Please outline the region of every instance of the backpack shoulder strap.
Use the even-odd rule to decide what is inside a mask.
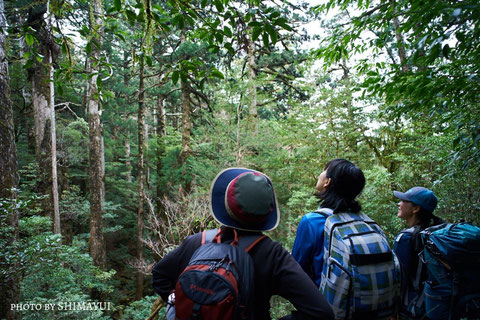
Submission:
[[[247,252],[248,252],[255,246],[264,239],[268,237],[267,236],[262,234],[249,234],[247,235],[243,235],[239,238],[238,247],[244,249],[246,253]]]
[[[333,214],[333,210],[328,208],[321,208],[312,212],[317,213],[325,217],[326,218],[327,218]]]
[[[213,239],[217,234],[220,230],[221,229],[212,229],[208,230],[204,230],[202,233],[202,238],[201,245],[203,245],[207,243],[212,242]]]

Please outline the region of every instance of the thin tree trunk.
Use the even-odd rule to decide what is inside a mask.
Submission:
[[[258,116],[257,109],[257,99],[256,76],[256,72],[255,47],[254,41],[252,40],[252,36],[250,33],[248,41],[248,50],[247,54],[248,60],[248,78],[249,82],[248,89],[249,105],[248,124],[248,128],[255,136],[257,129],[257,120]]]
[[[8,61],[6,57],[6,40],[5,33],[3,29],[7,24],[4,13],[4,1],[0,0],[0,198],[14,199],[16,195],[12,189],[18,186],[18,174],[14,128],[12,107],[10,99],[9,75],[8,70]],[[14,273],[5,276],[2,272],[0,275],[0,319],[15,319],[16,314],[8,307],[12,304],[18,303],[19,285],[18,276]],[[9,236],[6,240],[7,245],[14,243],[18,238],[18,217],[17,213],[14,209],[9,218],[9,223],[13,230],[13,236]],[[6,271],[17,271],[16,266],[9,263],[0,258],[1,265],[8,265]],[[6,235],[0,235],[2,239]]]
[[[91,72],[90,77],[88,100],[89,122],[90,148],[90,168],[89,170],[90,182],[90,252],[94,264],[102,269],[106,269],[106,253],[102,222],[103,206],[103,166],[102,143],[103,139],[100,115],[100,109],[99,92],[97,82],[100,69],[100,62],[101,46],[103,41],[104,29],[104,25],[103,21],[104,11],[102,0],[93,0],[90,4],[90,20],[93,37],[93,40],[97,43],[92,45],[92,50],[89,63]]]
[[[398,51],[398,53],[400,60],[402,72],[407,72],[410,70],[409,66],[407,62],[407,55],[404,42],[403,36],[400,29],[400,23],[398,17],[395,17],[393,21],[394,28]],[[391,5],[395,6],[395,1],[391,1]],[[394,8],[394,14],[397,12],[396,8]]]
[[[126,178],[127,182],[132,182],[132,164],[130,159],[131,153],[131,147],[129,139],[130,135],[129,130],[126,130],[124,144],[126,156],[125,164],[126,168]],[[123,83],[125,88],[127,88],[129,84],[129,76],[128,69],[129,65],[128,60],[128,51],[125,49],[123,57],[123,64],[124,72]],[[125,119],[125,123],[128,123],[129,116],[127,112]],[[128,101],[129,97],[125,94],[125,100]]]
[[[191,138],[191,130],[192,126],[191,121],[191,105],[189,88],[187,82],[181,79],[181,86],[182,108],[182,142],[180,155],[180,159],[181,165],[185,164],[191,152],[190,144]],[[185,34],[186,33],[182,32],[181,37],[181,43],[185,42]],[[187,185],[185,189],[189,189]]]
[[[57,163],[56,140],[56,130],[55,107],[54,75],[53,56],[52,51],[50,47],[49,54],[49,83],[50,123],[50,130],[51,152],[51,162],[52,190],[51,194],[52,194],[53,223],[54,233],[61,234],[61,228],[59,208],[59,197],[58,184]],[[51,35],[52,25],[51,17],[49,9],[50,1],[47,1],[47,14],[49,21],[48,26],[50,35]]]
[[[162,202],[165,194],[165,185],[161,184],[161,179],[163,176],[163,159],[165,156],[165,147],[166,125],[166,113],[164,103],[164,98],[165,99],[163,95],[159,95],[157,102],[157,124],[156,128],[157,134],[157,148],[156,152],[157,154],[157,177],[158,175],[157,184],[157,213],[161,220],[165,222],[164,225],[166,227],[166,215],[164,209],[165,209]],[[164,226],[162,232],[167,232],[166,228]]]
[[[128,139],[128,131],[127,133],[124,141],[125,153],[125,159],[126,157],[125,163],[127,172],[126,173],[126,181],[128,182],[132,182],[132,165],[130,160],[131,152],[131,148],[130,143]]]
[[[144,93],[145,89],[144,84],[144,60],[143,55],[140,57],[139,91],[138,122],[138,200],[137,227],[137,260],[140,262],[144,260],[143,240],[144,224],[144,179],[144,155],[145,133],[145,126]],[[144,277],[142,272],[139,269],[136,274],[136,300],[143,298],[143,285]]]

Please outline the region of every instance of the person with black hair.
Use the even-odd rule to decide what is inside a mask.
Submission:
[[[332,213],[349,212],[356,213],[360,212],[361,207],[356,198],[364,188],[365,184],[365,178],[361,169],[348,160],[342,159],[335,159],[328,162],[319,176],[315,189],[314,194],[320,201],[319,209],[329,209]],[[324,242],[324,228],[327,217],[315,211],[304,215],[298,227],[294,244],[292,251],[292,255],[304,270],[308,274],[318,287],[320,286],[324,254],[323,246]]]
[[[400,265],[389,244],[386,236],[377,223],[361,211],[361,206],[356,199],[365,186],[365,177],[361,169],[350,161],[343,159],[335,159],[328,162],[317,181],[315,194],[320,201],[319,210],[304,215],[297,229],[292,255],[317,286],[331,307],[337,320],[350,319],[389,319],[397,313],[400,287]]]
[[[444,221],[433,214],[437,204],[437,198],[433,191],[426,188],[417,186],[410,189],[404,193],[397,191],[393,192],[395,197],[401,200],[398,204],[398,212],[397,216],[407,222],[408,228],[402,230],[396,238],[394,245],[394,251],[398,258],[401,265],[402,273],[402,290],[400,312],[401,319],[416,319],[425,318],[424,293],[424,283],[426,279],[426,272],[419,255],[423,249],[420,232],[429,227],[443,223]]]

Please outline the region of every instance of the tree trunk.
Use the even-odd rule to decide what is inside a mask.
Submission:
[[[61,233],[60,227],[58,179],[56,161],[55,113],[54,104],[53,61],[56,54],[53,50],[57,51],[56,45],[53,39],[51,31],[51,19],[47,26],[42,16],[36,19],[31,18],[33,27],[37,32],[38,44],[37,51],[44,57],[42,62],[36,61],[34,67],[29,70],[32,83],[32,98],[34,113],[35,149],[40,172],[38,187],[38,191],[42,194],[48,194],[50,197],[43,202],[43,207],[45,214],[50,216],[53,222],[53,229],[54,233]],[[49,15],[49,2],[48,1],[44,8],[48,17]]]
[[[8,70],[8,61],[6,57],[6,40],[5,33],[3,29],[7,24],[4,13],[4,1],[0,0],[0,198],[15,198],[15,193],[12,189],[18,186],[18,176],[16,150],[12,107],[10,99],[9,75]],[[0,277],[0,316],[1,319],[15,319],[15,314],[9,309],[9,305],[18,303],[18,278],[14,273],[5,277],[2,273]],[[9,223],[13,230],[13,235],[6,239],[7,246],[18,240],[18,215],[14,209],[9,218]],[[3,266],[7,265],[8,270],[16,270],[16,268],[2,259],[0,261]],[[6,235],[0,235],[2,238]]]
[[[400,27],[400,23],[398,17],[395,17],[393,21],[394,28],[398,51],[398,55],[399,55],[402,72],[406,73],[410,70],[409,66],[407,62],[407,55],[404,42],[403,35],[401,32]],[[391,5],[395,6],[395,1],[391,1]],[[396,8],[394,8],[394,14],[397,12]]]
[[[247,129],[255,135],[257,130],[257,120],[258,116],[257,109],[257,100],[256,77],[256,72],[255,47],[254,41],[252,40],[252,36],[250,33],[248,41],[248,49],[247,53],[248,61],[248,79],[249,83],[248,88],[249,105],[248,124]]]
[[[126,181],[128,182],[132,182],[132,165],[130,160],[131,152],[131,148],[130,143],[128,139],[129,138],[128,131],[127,133],[124,142],[125,151],[125,155],[126,161],[125,159],[126,171]]]
[[[36,61],[34,65],[29,71],[32,84],[32,97],[34,121],[35,153],[39,168],[39,179],[37,183],[37,193],[50,196],[42,202],[42,208],[45,215],[50,216],[55,222],[53,206],[52,180],[52,137],[51,133],[52,127],[52,114],[54,111],[50,102],[49,74],[44,66],[48,66],[51,59],[50,51],[45,41],[48,37],[48,33],[45,28],[43,21],[39,21],[38,24],[37,36],[39,40],[37,51],[44,57],[42,62]]]
[[[182,143],[180,155],[180,161],[181,165],[185,164],[191,152],[190,144],[191,138],[191,130],[192,126],[191,121],[191,107],[190,94],[189,90],[188,83],[182,79],[181,82],[182,111]],[[182,32],[181,37],[181,42],[184,43],[185,41],[185,34],[186,33]],[[185,189],[189,189],[186,186]]]
[[[144,218],[144,175],[144,155],[145,133],[145,118],[144,101],[145,94],[144,79],[144,58],[142,54],[140,58],[139,73],[139,95],[138,118],[138,193],[138,202],[137,225],[137,260],[140,262],[144,260],[143,253],[144,253],[143,246]],[[143,298],[143,283],[144,279],[143,274],[140,270],[137,270],[136,279],[136,300]]]
[[[89,169],[90,183],[90,252],[94,264],[102,269],[106,269],[106,253],[102,222],[103,204],[102,200],[103,196],[103,160],[102,150],[103,138],[100,115],[100,100],[97,79],[99,75],[100,65],[101,46],[103,41],[104,31],[104,26],[103,22],[104,10],[102,0],[94,0],[90,2],[90,20],[93,38],[92,41],[97,43],[92,45],[92,49],[89,63],[91,72],[90,76],[88,100],[89,124],[90,148],[90,165]]]
[[[160,218],[164,223],[162,226],[166,226],[167,219],[165,214],[164,207],[162,201],[165,195],[165,190],[166,186],[161,183],[163,175],[162,171],[163,169],[163,159],[165,156],[165,147],[166,125],[166,113],[164,103],[164,98],[165,99],[163,95],[159,95],[157,102],[157,124],[156,128],[157,134],[156,138],[157,140],[157,151],[156,149],[157,157],[157,190],[156,189],[157,197],[157,213]],[[165,227],[164,227],[162,232],[166,232]]]
[[[49,62],[48,66],[49,72],[49,93],[50,125],[51,157],[51,171],[52,183],[51,190],[53,215],[52,213],[54,233],[61,235],[61,228],[59,208],[59,199],[58,182],[57,165],[56,136],[55,104],[54,77],[53,54],[51,47],[49,50]],[[49,35],[51,36],[52,25],[51,16],[49,11],[50,1],[47,1],[47,15],[49,18],[48,29],[49,27]]]
[[[125,150],[126,182],[132,182],[132,166],[130,158],[131,154],[131,147],[129,139],[130,135],[128,128],[125,133],[125,137],[124,144]],[[126,50],[124,51],[123,62],[124,74],[123,81],[124,87],[127,88],[129,84],[129,72],[128,68],[129,66],[128,55],[128,51]],[[128,112],[125,117],[125,123],[128,123],[129,119]],[[128,101],[129,97],[125,94],[125,100]]]

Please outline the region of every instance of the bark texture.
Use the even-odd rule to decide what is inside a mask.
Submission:
[[[144,69],[144,61],[143,56],[140,59],[139,90],[138,121],[138,200],[137,223],[137,258],[139,262],[144,260],[143,240],[144,226],[144,196],[145,198],[144,189],[144,159],[145,137],[145,114],[144,99],[145,95],[144,78],[143,67]],[[144,277],[142,271],[137,270],[136,277],[136,300],[143,298],[143,285]]]
[[[14,132],[13,114],[10,96],[8,65],[6,54],[6,38],[3,26],[7,25],[4,13],[4,1],[0,0],[0,198],[14,198],[16,193],[11,190],[18,185],[18,176],[15,139]],[[2,272],[0,276],[0,319],[15,319],[15,314],[10,310],[9,306],[18,302],[18,281],[17,276],[13,273],[8,273],[4,276]],[[12,235],[0,234],[0,236],[6,240],[9,245],[18,240],[18,219],[17,212],[13,211],[10,215],[8,221],[14,230]],[[0,257],[1,264],[8,266],[7,270],[16,270],[15,266],[10,265]]]
[[[100,117],[101,115],[100,96],[97,83],[97,79],[100,71],[100,60],[101,46],[104,35],[104,30],[103,19],[104,13],[103,2],[100,0],[93,0],[90,4],[90,21],[92,29],[93,39],[92,51],[90,57],[90,65],[91,75],[89,84],[88,105],[89,116],[90,160],[89,177],[90,175],[90,252],[94,265],[98,266],[102,269],[106,269],[106,252],[102,221],[104,180],[103,173],[103,137],[101,121]]]

